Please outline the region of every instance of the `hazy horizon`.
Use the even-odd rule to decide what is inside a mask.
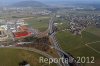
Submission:
[[[0,0],[0,5],[6,5],[18,2],[23,1],[39,1],[44,3],[48,3],[52,2],[57,3],[55,2],[63,1],[61,2],[65,1],[68,3],[99,3],[100,1],[100,0],[90,0],[92,1],[88,0]],[[64,2],[64,3],[65,3],[66,2]]]

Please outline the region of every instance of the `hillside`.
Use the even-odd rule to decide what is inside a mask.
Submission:
[[[32,52],[24,50],[16,49],[4,48],[0,48],[0,53],[1,51],[0,56],[0,66],[19,66],[19,63],[23,61],[24,60],[28,62],[31,66],[57,66],[55,64],[51,64],[51,65],[43,63],[39,63],[39,59],[40,57],[44,57],[45,59],[45,57],[41,55],[34,52]]]

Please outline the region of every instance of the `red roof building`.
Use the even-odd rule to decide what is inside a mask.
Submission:
[[[24,32],[15,32],[14,35],[15,38],[22,38],[27,37],[32,35],[32,32],[22,31]]]

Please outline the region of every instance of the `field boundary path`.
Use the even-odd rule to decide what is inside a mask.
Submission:
[[[100,54],[100,51],[97,50],[90,46],[88,45],[95,43],[100,43],[100,41],[97,41],[93,42],[85,44],[85,46],[86,46],[91,49]]]

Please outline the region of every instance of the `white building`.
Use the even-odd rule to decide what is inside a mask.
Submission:
[[[5,41],[9,38],[8,37],[6,30],[0,27],[0,41]]]

